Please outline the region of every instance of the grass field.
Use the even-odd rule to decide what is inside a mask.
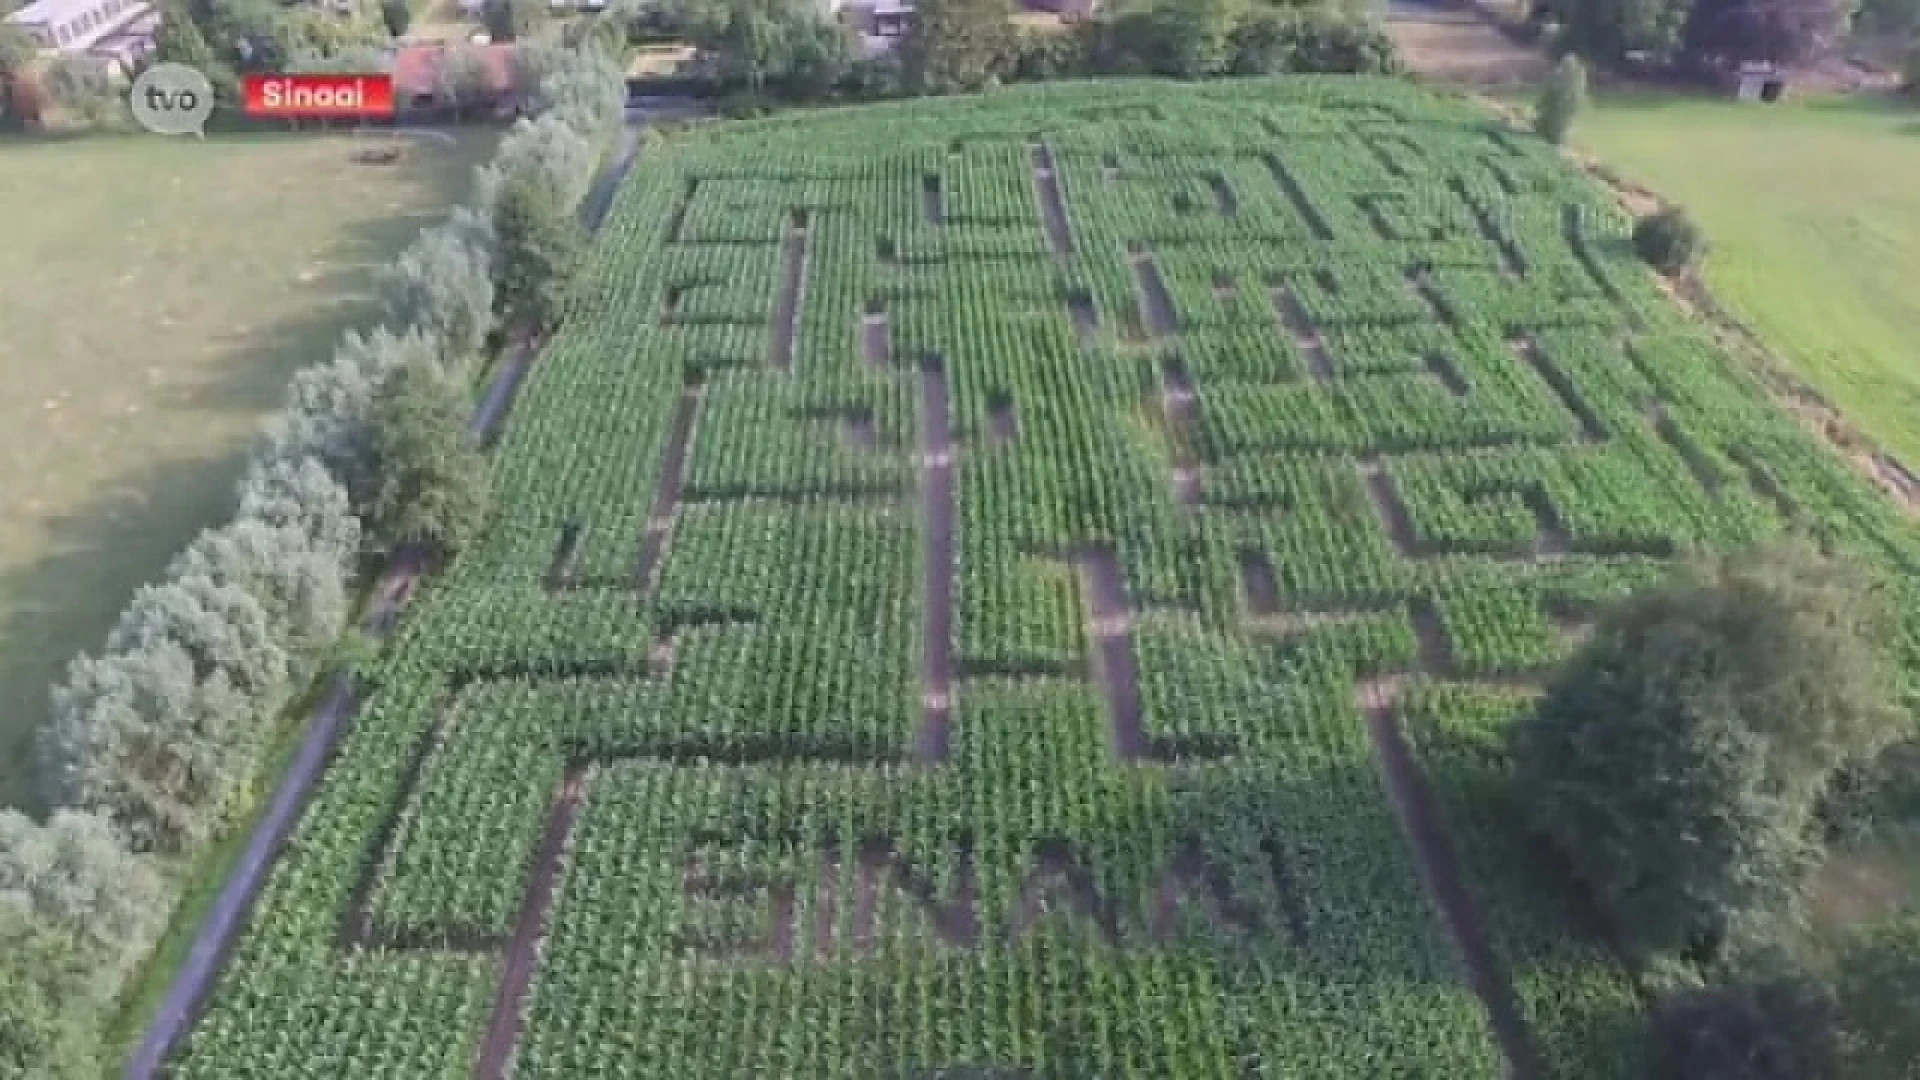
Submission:
[[[1736,545],[1797,522],[1884,566],[1920,567],[1920,533],[1667,305],[1630,252],[1621,215],[1546,148],[1399,82],[1341,79],[1052,86],[701,128],[648,152],[598,241],[585,305],[537,362],[495,455],[496,513],[485,537],[421,594],[269,884],[173,1076],[516,1075],[928,1077],[963,1066],[1045,1078],[1122,1077],[1638,1077],[1642,1021],[1631,980],[1536,864],[1505,800],[1503,732],[1600,603],[1652,578],[1683,544]],[[1920,605],[1908,605],[1901,657],[1913,665]]]
[[[1716,296],[1862,428],[1911,467],[1920,461],[1920,279],[1920,131],[1920,111],[1867,98],[1818,99],[1767,107],[1646,95],[1608,95],[1577,125],[1575,139],[1633,179],[1688,207],[1702,223],[1714,248],[1705,269]]]
[[[355,141],[278,134],[189,140],[136,137],[0,143],[0,204],[7,218],[7,257],[0,269],[0,365],[10,389],[0,404],[0,490],[7,492],[9,512],[0,523],[0,801],[27,798],[26,740],[47,715],[47,691],[74,652],[95,647],[135,588],[154,577],[199,528],[227,518],[240,456],[298,368],[325,358],[342,330],[370,312],[370,274],[456,198],[496,137],[476,131],[447,146],[420,143],[396,166],[362,166],[349,160]]]

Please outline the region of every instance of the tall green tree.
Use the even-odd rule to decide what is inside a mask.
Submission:
[[[585,260],[587,234],[553,184],[532,169],[520,170],[505,178],[496,206],[495,303],[505,322],[536,333],[557,324]]]
[[[1860,570],[1795,543],[1690,564],[1663,587],[1644,591],[1601,619],[1591,640],[1552,681],[1535,714],[1515,726],[1511,740],[1518,798],[1537,830],[1556,845],[1629,946],[1647,953],[1684,949],[1696,958],[1710,957],[1742,927],[1791,903],[1809,856],[1809,830],[1819,800],[1840,768],[1872,756],[1903,729],[1903,721],[1890,704],[1892,680],[1880,643],[1888,640],[1886,613]]]
[[[1557,146],[1563,144],[1579,114],[1587,104],[1587,70],[1577,55],[1567,54],[1556,64],[1537,102],[1534,119],[1534,130],[1545,140]]]
[[[489,507],[489,475],[485,459],[467,426],[471,406],[463,385],[445,376],[434,363],[415,360],[393,372],[374,399],[370,434],[378,477],[372,508],[372,526],[375,537],[388,546],[419,543],[448,554],[459,550],[476,538]]]
[[[1008,69],[1014,55],[1015,38],[1008,0],[930,0],[918,6],[916,21],[900,45],[900,60],[908,85],[924,93],[960,92],[980,89]]]
[[[409,0],[382,0],[380,7],[381,16],[390,36],[396,38],[403,37],[411,24],[412,10]]]

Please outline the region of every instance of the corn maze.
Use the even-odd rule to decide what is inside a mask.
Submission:
[[[1625,1077],[1637,1075],[1643,1004],[1585,912],[1540,870],[1502,798],[1503,730],[1597,609],[1691,547],[1739,544],[1795,525],[1903,573],[1920,565],[1920,541],[1899,512],[1713,349],[1646,280],[1607,201],[1540,146],[1399,82],[1303,79],[1207,85],[1067,84],[697,129],[646,152],[601,234],[587,296],[535,366],[494,455],[497,510],[485,539],[432,584],[398,635],[170,1075],[186,1078],[974,1077],[1147,1078]]]

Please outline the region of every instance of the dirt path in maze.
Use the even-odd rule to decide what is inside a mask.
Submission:
[[[944,356],[927,356],[920,374],[921,430],[920,462],[924,545],[923,558],[923,598],[922,721],[915,748],[915,758],[926,765],[945,761],[950,751],[953,672],[953,595],[955,575],[953,449],[948,378]]]

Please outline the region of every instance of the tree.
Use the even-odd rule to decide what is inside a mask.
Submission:
[[[83,54],[62,53],[49,65],[44,78],[44,86],[50,98],[74,124],[85,128],[96,129],[114,126],[121,116],[121,99],[113,85],[103,61]]]
[[[1914,1062],[1920,1062],[1920,1026],[1913,1022],[1920,1013],[1920,919],[1910,914],[1892,921],[1851,931],[1841,942],[1836,961],[1836,991],[1846,1030],[1847,1075],[1858,1080],[1909,1080]]]
[[[1561,58],[1553,70],[1537,102],[1534,123],[1535,133],[1556,146],[1562,144],[1587,101],[1587,73],[1584,65],[1577,56],[1570,54]]]
[[[1851,11],[1850,0],[1693,0],[1684,32],[1684,51],[1691,60],[1711,66],[1730,67],[1742,62],[1761,61],[1785,64],[1797,62],[1827,48],[1843,28]]]
[[[1885,610],[1857,570],[1795,543],[1690,564],[1662,587],[1645,591],[1604,616],[1588,644],[1554,678],[1534,714],[1516,725],[1511,735],[1517,797],[1534,828],[1557,847],[1629,947],[1647,954],[1679,949],[1705,959],[1755,918],[1788,905],[1808,860],[1809,826],[1820,797],[1842,766],[1870,757],[1899,733],[1901,721],[1889,704],[1891,677],[1878,643],[1888,640]]]
[[[1644,261],[1665,275],[1675,276],[1692,267],[1705,251],[1705,236],[1693,220],[1683,209],[1676,206],[1666,208],[1643,217],[1637,222],[1631,238],[1636,251]]]
[[[101,1064],[93,1057],[98,1040],[97,1013],[74,988],[84,980],[85,966],[69,937],[39,923],[19,900],[0,905],[0,1080],[94,1080],[101,1074]]]
[[[469,109],[482,102],[492,91],[492,70],[485,56],[474,47],[462,45],[449,49],[443,54],[436,78],[436,95],[440,102],[452,108],[456,121],[464,120]]]
[[[465,375],[493,327],[493,282],[490,256],[481,238],[451,222],[422,232],[393,265],[380,272],[378,284],[388,318],[400,331],[415,330],[440,345],[440,360],[445,371]]]
[[[898,48],[907,84],[920,92],[939,94],[980,89],[1004,71],[1013,57],[1014,37],[1008,0],[929,0],[918,7],[916,20]]]
[[[422,543],[447,554],[460,550],[478,534],[486,515],[489,499],[487,462],[467,428],[470,404],[462,386],[444,376],[433,364],[415,361],[395,371],[381,388],[374,402],[372,436],[379,480],[372,511],[373,532],[388,547]]]
[[[1681,993],[1661,1003],[1654,1011],[1650,1080],[1839,1080],[1839,1031],[1831,992],[1805,975],[1779,974]]]
[[[13,76],[25,70],[38,53],[37,45],[20,26],[7,22],[0,22],[0,76]]]
[[[305,678],[348,621],[352,604],[348,591],[348,570],[337,552],[317,544],[296,525],[276,525],[258,518],[242,516],[224,526],[203,531],[169,568],[169,575],[180,579],[205,579],[237,587],[255,599],[267,617],[269,635],[281,646],[291,676]]]
[[[381,16],[390,36],[397,39],[403,37],[411,24],[412,10],[408,0],[382,0],[380,7]]]
[[[815,18],[798,21],[790,35],[788,68],[783,80],[787,92],[802,101],[824,97],[847,78],[860,58],[856,40],[851,29],[837,22]]]
[[[585,259],[586,238],[584,229],[544,177],[528,169],[507,177],[497,203],[495,221],[498,248],[495,260],[495,302],[504,321],[532,332],[544,331],[558,322]]]
[[[539,17],[539,10],[533,0],[487,0],[481,12],[483,23],[491,40],[496,43],[514,42],[530,34]]]
[[[114,998],[156,941],[172,909],[173,897],[168,885],[148,860],[127,853],[104,818],[80,810],[56,810],[43,826],[15,811],[0,811],[0,906],[16,906],[31,913],[34,921],[67,935],[79,960],[71,989],[103,1004]]]
[[[1687,17],[1694,0],[1555,0],[1554,9],[1563,19],[1563,44],[1572,51],[1607,62],[1619,61],[1631,53],[1643,53],[1654,63],[1664,64],[1680,53]]]

